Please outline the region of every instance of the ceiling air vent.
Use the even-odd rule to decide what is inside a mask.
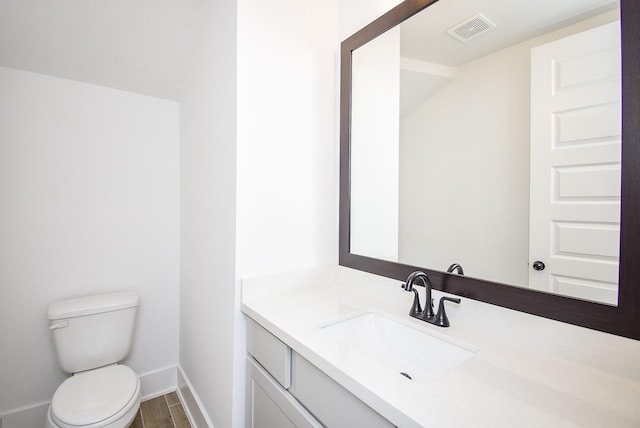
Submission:
[[[495,28],[497,26],[487,18],[481,14],[478,14],[469,18],[447,30],[447,33],[459,40],[465,42]]]

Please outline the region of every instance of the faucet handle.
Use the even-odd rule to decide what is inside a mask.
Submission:
[[[433,324],[442,327],[449,327],[450,323],[446,314],[445,309],[444,302],[447,301],[453,302],[459,304],[461,300],[459,298],[443,297],[440,300],[436,316],[432,319],[427,321]]]

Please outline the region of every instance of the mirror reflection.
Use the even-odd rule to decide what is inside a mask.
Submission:
[[[471,277],[571,296],[616,305],[617,299],[619,236],[621,119],[620,96],[620,41],[619,8],[617,2],[599,0],[524,2],[442,0],[352,52],[351,220],[350,253],[443,271],[456,262]]]

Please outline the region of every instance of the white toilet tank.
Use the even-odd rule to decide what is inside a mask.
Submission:
[[[122,292],[94,295],[54,302],[49,306],[48,315],[59,365],[65,372],[75,373],[119,362],[125,358],[131,347],[133,337],[136,314],[139,298],[135,291]]]

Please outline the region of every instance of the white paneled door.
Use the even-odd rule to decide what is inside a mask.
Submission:
[[[531,52],[531,149],[529,286],[535,289],[612,304],[617,304],[619,243],[621,122],[621,88],[620,23],[616,22],[533,48]]]

